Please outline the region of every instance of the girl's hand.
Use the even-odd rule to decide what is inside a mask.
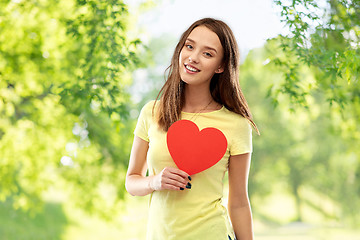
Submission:
[[[157,191],[166,189],[169,190],[183,190],[186,188],[191,188],[191,184],[189,182],[190,178],[191,179],[187,173],[179,169],[170,167],[165,167],[159,174],[154,176],[149,183],[150,188]]]

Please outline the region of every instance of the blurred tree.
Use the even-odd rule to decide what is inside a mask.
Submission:
[[[132,38],[128,30],[131,22],[126,4],[117,0],[107,0],[23,1],[0,1],[0,179],[0,201],[12,198],[16,208],[30,209],[40,205],[42,194],[51,186],[62,186],[72,192],[72,200],[87,210],[99,213],[106,217],[114,215],[114,206],[124,194],[124,170],[127,163],[131,141],[130,134],[132,122],[128,118],[129,111],[127,105],[130,98],[124,89],[131,84],[131,71],[141,65],[138,56],[142,46],[138,39]]]
[[[134,84],[132,85],[130,90],[133,100],[137,105],[139,111],[144,105],[146,103],[151,100],[155,100],[161,88],[165,82],[167,75],[166,70],[170,64],[173,51],[177,43],[178,39],[170,34],[162,34],[161,36],[151,39],[147,45],[148,49],[152,49],[141,56],[142,59],[146,59],[147,64],[141,68],[137,69],[134,73]]]
[[[356,154],[358,150],[354,145],[348,144],[348,138],[337,129],[344,124],[339,116],[332,109],[322,107],[326,102],[326,93],[318,92],[306,96],[306,100],[310,103],[308,108],[293,107],[293,111],[287,111],[292,101],[282,94],[277,97],[277,107],[275,108],[272,100],[266,97],[269,93],[268,87],[271,83],[275,87],[282,74],[274,64],[270,64],[269,58],[274,57],[274,52],[278,45],[275,39],[269,42],[262,48],[250,51],[241,68],[241,83],[254,116],[262,135],[254,138],[254,149],[252,167],[249,184],[250,195],[254,200],[254,211],[258,214],[263,215],[255,209],[266,196],[270,195],[276,188],[281,188],[293,196],[296,208],[293,220],[299,221],[310,220],[303,217],[304,207],[310,208],[319,213],[325,218],[347,221],[351,218],[353,224],[357,224],[359,219],[354,214],[354,209],[360,209],[360,202],[357,198],[359,186],[356,180],[356,172],[359,166]],[[315,83],[316,72],[304,64],[299,64],[297,71],[303,85]],[[276,216],[265,216],[277,221]],[[312,191],[316,194],[308,194]]]
[[[360,76],[360,2],[357,0],[328,0],[323,2],[311,0],[274,0],[275,4],[280,8],[280,14],[284,22],[289,29],[289,34],[279,36],[278,47],[275,51],[281,50],[282,54],[276,54],[270,58],[281,70],[284,75],[284,81],[275,88],[272,89],[272,95],[275,99],[279,94],[286,94],[290,99],[292,103],[307,106],[306,96],[310,94],[314,91],[320,91],[325,93],[327,100],[330,104],[337,104],[342,108],[351,103],[355,102],[359,103],[360,90],[358,81]],[[310,85],[306,85],[302,84],[301,79],[298,75],[298,68],[301,63],[311,66],[317,73],[315,82]],[[324,5],[319,6],[320,2]]]
[[[340,203],[346,216],[352,215],[354,222],[358,221],[353,209],[359,209],[360,203],[349,199],[359,198],[360,194],[359,178],[360,174],[360,151],[357,146],[360,141],[360,47],[360,2],[356,0],[329,0],[325,1],[303,0],[273,0],[280,9],[280,14],[290,33],[268,41],[272,47],[267,49],[272,53],[268,56],[269,65],[273,65],[284,75],[269,86],[269,94],[272,98],[275,105],[284,100],[284,96],[290,100],[289,107],[293,112],[299,106],[307,108],[315,108],[313,98],[318,99],[320,95],[325,101],[315,101],[323,105],[328,102],[330,106],[329,111],[325,116],[332,120],[330,128],[333,136],[337,136],[343,150],[335,155],[342,161],[335,163],[331,160],[333,156],[329,157],[328,162],[324,162],[324,167],[334,164],[333,167],[329,167],[327,173],[340,177],[335,180],[329,178],[323,181],[316,181],[312,183],[319,189],[338,188],[338,192],[334,191],[327,192],[331,197]],[[313,81],[307,81],[302,74],[304,64],[308,66],[314,77]],[[334,143],[331,148],[338,147],[338,143]],[[339,175],[339,170],[347,172]],[[320,124],[322,127],[327,124]]]

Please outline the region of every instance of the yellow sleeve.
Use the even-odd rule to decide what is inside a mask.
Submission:
[[[234,123],[234,129],[230,144],[231,144],[229,149],[230,151],[230,155],[237,155],[247,153],[251,153],[252,151],[252,130],[250,122],[245,118],[241,117],[241,118],[235,120]]]
[[[148,142],[149,142],[149,137],[148,132],[152,118],[152,109],[154,102],[155,101],[152,101],[145,104],[140,113],[135,130],[134,129],[134,134],[144,140]]]

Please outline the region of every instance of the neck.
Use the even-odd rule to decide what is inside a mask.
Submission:
[[[209,86],[192,86],[187,84],[186,86],[185,84],[185,102],[182,110],[188,112],[196,112],[201,110],[206,107],[206,109],[210,109],[214,108],[214,103],[216,104],[211,95],[209,88]]]

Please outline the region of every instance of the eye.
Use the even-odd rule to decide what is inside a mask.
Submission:
[[[191,50],[193,49],[193,46],[189,44],[184,45],[187,46],[185,47]]]
[[[208,52],[204,52],[204,55],[208,57],[212,57],[212,54]]]

